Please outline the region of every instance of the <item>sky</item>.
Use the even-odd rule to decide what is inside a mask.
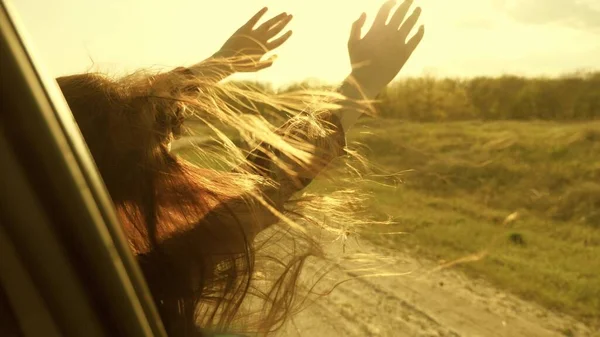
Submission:
[[[58,76],[93,70],[117,74],[148,67],[159,69],[195,64],[216,52],[229,36],[263,6],[270,7],[266,18],[285,11],[295,16],[288,28],[294,31],[290,40],[276,51],[278,59],[272,68],[256,73],[245,75],[244,79],[270,81],[277,85],[309,79],[333,82],[344,80],[350,69],[347,53],[347,41],[351,25],[363,11],[368,14],[366,29],[384,0],[159,0],[8,0],[14,7],[39,59],[49,73]],[[426,75],[460,77],[509,74],[529,76],[556,76],[576,71],[600,69],[600,0],[413,0],[424,10],[420,21],[426,28],[425,37],[399,76],[417,76]]]

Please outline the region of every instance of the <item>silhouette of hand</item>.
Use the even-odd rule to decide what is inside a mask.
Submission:
[[[282,32],[291,20],[293,16],[286,13],[282,13],[270,19],[255,29],[254,28],[258,22],[268,10],[266,6],[257,13],[245,24],[236,31],[213,57],[217,59],[224,58],[231,61],[232,70],[238,72],[255,72],[270,67],[273,63],[276,57],[272,57],[266,60],[262,60],[265,54],[279,47],[290,38],[293,31],[289,30],[284,34],[276,38],[277,35]]]
[[[393,14],[386,25],[390,13],[396,2],[392,0],[386,2],[379,11],[371,28],[363,38],[361,38],[361,31],[367,17],[364,12],[353,25],[348,45],[349,55],[352,67],[351,77],[368,97],[374,97],[388,84],[393,80],[405,64],[424,36],[424,26],[420,26],[418,32],[408,40],[408,35],[415,25],[421,13],[421,9],[417,7],[409,17],[405,20],[413,0],[405,0]]]

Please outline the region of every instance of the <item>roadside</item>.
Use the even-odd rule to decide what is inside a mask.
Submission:
[[[355,279],[341,284],[330,294],[321,298],[311,306],[299,314],[278,335],[287,337],[304,336],[316,337],[323,336],[501,336],[522,337],[541,336],[600,336],[600,332],[593,332],[583,324],[568,316],[549,311],[536,304],[527,302],[494,288],[485,281],[470,279],[456,271],[448,270],[435,271],[435,263],[414,258],[399,252],[375,246],[363,240],[359,245],[347,246],[346,257],[358,252],[377,255],[383,258],[388,257],[395,261],[379,271],[385,273],[412,273],[402,276],[389,276]],[[329,274],[331,285],[357,275],[337,267]],[[341,245],[333,243],[328,248],[329,253],[341,252]],[[359,264],[345,260],[346,269],[357,268]]]

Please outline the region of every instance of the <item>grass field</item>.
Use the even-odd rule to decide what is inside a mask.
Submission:
[[[593,325],[600,326],[600,122],[570,123],[544,122],[487,122],[407,123],[396,120],[379,119],[365,123],[365,127],[355,129],[347,138],[365,143],[369,149],[366,154],[369,159],[393,172],[408,170],[402,177],[403,183],[393,188],[367,182],[362,187],[375,193],[371,208],[374,216],[390,215],[397,224],[375,228],[361,235],[382,244],[406,250],[444,263],[484,252],[485,258],[456,266],[473,276],[485,278],[500,287],[553,309],[571,314]],[[390,237],[379,233],[403,231],[408,235]]]
[[[519,122],[515,121],[424,123],[403,122],[396,119],[378,119],[365,121],[348,135],[348,140],[365,144],[364,155],[374,164],[390,172],[406,171],[401,175],[402,182],[394,187],[366,182],[361,187],[373,193],[369,215],[380,220],[390,216],[396,224],[369,228],[359,235],[375,242],[438,261],[443,264],[474,255],[484,256],[478,260],[455,265],[471,276],[484,278],[501,288],[560,312],[568,313],[594,326],[600,325],[600,122]],[[315,190],[328,189],[327,182],[320,180],[308,187]],[[183,156],[195,161],[200,160],[188,151]],[[391,236],[380,234],[399,231],[407,234]]]

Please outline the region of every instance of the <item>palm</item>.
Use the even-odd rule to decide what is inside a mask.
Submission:
[[[421,12],[419,7],[404,21],[412,1],[406,0],[398,8],[389,19],[389,23],[385,24],[396,1],[388,1],[381,8],[371,28],[363,38],[361,38],[361,30],[367,17],[364,13],[353,25],[350,39],[348,43],[349,54],[352,67],[352,76],[365,91],[376,94],[394,79],[405,64],[423,37],[424,29],[422,25],[418,32],[408,40],[408,35],[417,22]]]
[[[287,25],[291,21],[292,16],[285,13],[280,14],[267,21],[255,29],[257,23],[266,12],[268,8],[263,8],[233,34],[215,55],[218,58],[224,58],[231,62],[234,71],[243,72],[254,72],[271,66],[274,58],[263,60],[267,53],[277,48],[290,38],[292,32],[288,31],[279,37],[275,38],[278,34],[282,32]]]

